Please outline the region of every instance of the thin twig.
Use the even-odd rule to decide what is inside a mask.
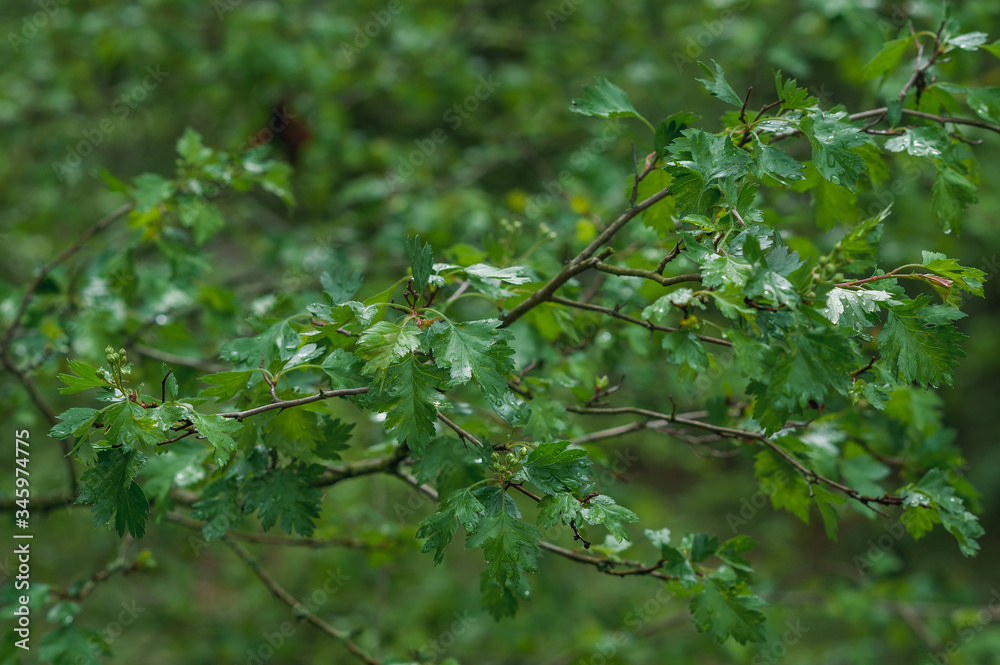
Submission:
[[[481,449],[486,449],[486,446],[474,436],[439,412],[437,418],[443,423],[456,432],[460,439],[469,441]]]
[[[556,296],[548,298],[552,303],[597,312],[644,327],[652,331],[670,332],[678,332],[682,329],[659,325],[623,314],[614,309],[592,304],[575,301]],[[727,340],[715,338],[695,333],[696,337],[701,340],[710,343],[728,347],[732,347],[732,343]]]
[[[635,414],[651,418],[660,419],[712,432],[731,439],[751,441],[758,441],[777,453],[805,476],[827,485],[862,503],[871,509],[886,515],[869,504],[901,506],[904,500],[900,497],[893,497],[886,494],[880,497],[867,496],[834,480],[821,476],[801,463],[762,432],[752,432],[712,424],[637,407],[584,408],[570,405],[565,410],[577,413],[595,415]]]
[[[669,277],[665,277],[658,273],[650,270],[622,267],[602,262],[596,262],[593,267],[599,271],[620,276],[629,276],[640,277],[654,281],[665,287],[687,282],[698,282],[702,281],[702,277],[700,273],[690,273]]]
[[[657,274],[662,275],[667,265],[675,259],[679,255],[682,244],[682,241],[678,240],[674,247],[664,258],[657,267],[655,271]]]
[[[134,204],[130,203],[118,208],[110,213],[78,237],[76,241],[48,263],[43,266],[27,289],[16,313],[0,344],[0,355],[6,355],[11,341],[36,291],[49,272],[81,249],[89,239],[106,228],[133,209]]]
[[[600,248],[612,239],[631,219],[670,195],[670,188],[665,188],[622,213],[616,220],[576,256],[572,259],[552,278],[540,289],[509,311],[502,319],[502,325],[507,327],[536,306],[550,299],[557,290],[574,276],[591,267],[590,260]]]
[[[249,552],[231,536],[227,534],[222,539],[254,573],[277,598],[289,605],[300,620],[311,624],[323,632],[338,640],[353,654],[358,658],[369,665],[381,665],[381,662],[365,652],[352,640],[350,632],[338,630],[321,619],[296,599],[279,584],[273,578]]]
[[[281,400],[242,411],[236,412],[229,412],[217,414],[221,417],[239,420],[274,409],[283,409],[302,405],[334,397],[339,397],[363,394],[369,392],[369,387],[342,389],[329,391],[321,390],[318,394],[301,398],[289,400]]]

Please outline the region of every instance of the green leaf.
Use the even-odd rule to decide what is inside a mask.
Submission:
[[[815,106],[819,101],[804,88],[799,87],[795,79],[785,79],[779,70],[774,72],[774,79],[776,92],[778,97],[781,101],[781,108],[785,110],[797,110]]]
[[[478,263],[467,267],[461,268],[458,266],[445,266],[443,267],[459,268],[469,276],[483,280],[494,280],[501,282],[517,285],[531,282],[533,280],[531,267],[523,266],[512,266],[504,268],[499,268],[483,263]],[[443,269],[440,265],[438,269]]]
[[[169,450],[148,459],[142,474],[146,479],[142,487],[152,501],[155,519],[159,520],[175,506],[171,492],[174,487],[188,487],[204,479],[205,473],[203,466],[206,450],[201,444],[189,438],[169,445]]]
[[[330,270],[322,272],[320,280],[323,290],[331,305],[343,304],[354,296],[362,286],[363,279],[359,270],[351,271],[345,264],[337,263],[332,266]]]
[[[988,35],[984,32],[971,32],[955,36],[950,36],[945,39],[946,44],[968,51],[975,51],[986,42]]]
[[[250,169],[263,168],[263,172],[255,179],[264,190],[280,198],[288,208],[294,208],[295,200],[291,185],[292,167],[286,163],[272,160],[264,163],[259,166],[246,163]]]
[[[654,145],[657,154],[662,157],[666,155],[667,148],[683,131],[689,127],[701,117],[691,112],[677,112],[667,117],[656,126]]]
[[[281,372],[285,372],[294,367],[305,364],[325,351],[325,349],[320,347],[315,343],[307,343],[300,347],[285,363],[281,368]]]
[[[749,642],[761,642],[765,640],[764,622],[765,618],[760,609],[765,603],[758,597],[754,595],[741,582],[731,582],[712,574],[704,580],[704,590],[691,601],[691,610],[698,632],[709,632],[721,644],[731,637],[741,644]]]
[[[148,212],[170,198],[176,192],[176,184],[156,174],[146,173],[133,178],[134,188],[132,194],[136,204],[136,210],[139,214]]]
[[[674,212],[674,202],[672,197],[666,197],[648,208],[641,214],[644,226],[653,229],[660,237],[664,238],[675,231]],[[654,169],[640,182],[637,192],[637,201],[643,201],[669,186],[672,180],[671,176],[661,169]],[[632,188],[629,186],[626,196],[631,197]],[[631,181],[634,182],[634,175]]]
[[[265,435],[262,443],[266,446],[295,459],[308,459],[312,456],[321,435],[321,419],[319,414],[309,410],[309,406],[271,411],[258,417],[257,423]]]
[[[820,312],[833,323],[857,330],[861,330],[872,327],[880,321],[879,310],[879,303],[890,300],[892,296],[889,292],[882,290],[857,290],[835,287],[827,294],[826,305]]]
[[[1000,87],[992,87],[979,89],[971,88],[966,89],[966,102],[971,109],[984,120],[995,124],[1000,122]]]
[[[262,332],[254,337],[233,339],[223,344],[220,356],[221,360],[237,365],[237,369],[265,368],[269,368],[275,360],[286,361],[298,350],[302,338],[289,324],[287,320],[282,319],[270,325]]]
[[[767,352],[767,375],[755,377],[749,384],[747,391],[758,396],[755,402],[754,415],[768,434],[777,431],[786,421],[790,413],[799,413],[810,407],[810,401],[821,405],[828,394],[836,392],[846,396],[852,383],[850,373],[862,364],[858,349],[848,336],[852,331],[821,327],[809,328],[803,326],[789,331],[784,345],[772,343]]]
[[[225,227],[225,221],[219,208],[205,199],[189,196],[180,196],[177,201],[179,218],[183,226],[192,229],[193,237],[196,245],[200,246],[220,231]]]
[[[768,449],[757,452],[755,466],[755,473],[762,486],[774,488],[770,496],[771,502],[774,508],[782,508],[795,515],[805,523],[809,524],[809,513],[811,502],[808,485],[800,472],[783,458]]]
[[[975,556],[981,548],[976,540],[985,534],[975,515],[967,510],[962,500],[956,496],[954,488],[948,483],[945,471],[936,467],[930,470],[917,485],[911,484],[899,489],[899,495],[903,497],[905,511],[902,520],[911,534],[916,538],[921,537],[929,528],[930,523],[939,521],[957,539],[961,553],[966,556]]]
[[[818,484],[813,486],[813,503],[816,505],[824,524],[825,531],[827,536],[830,540],[836,541],[838,536],[837,532],[839,520],[839,514],[833,506],[833,504],[842,504],[847,501],[843,496],[833,493],[824,486]]]
[[[641,315],[644,320],[651,320],[658,323],[662,323],[669,314],[680,311],[679,307],[696,306],[704,310],[706,305],[696,298],[693,289],[682,288],[661,297],[643,309]]]
[[[753,573],[753,570],[748,560],[743,556],[753,550],[756,546],[756,542],[748,536],[742,535],[737,535],[723,543],[715,554],[720,559],[736,570],[748,573]]]
[[[966,337],[950,324],[931,323],[927,319],[929,313],[925,310],[930,301],[930,296],[920,295],[915,299],[902,302],[888,302],[883,305],[888,311],[887,321],[878,336],[878,345],[886,365],[898,372],[906,382],[914,381],[923,386],[952,385],[954,369],[965,355],[959,343]]]
[[[941,158],[950,148],[950,141],[946,130],[941,127],[935,126],[933,127],[926,127],[906,128],[901,136],[891,137],[885,144],[885,149],[891,152],[905,152],[916,157]]]
[[[65,439],[71,437],[82,437],[89,433],[99,414],[96,409],[75,407],[67,410],[57,416],[60,421],[50,429],[49,436],[56,439]]]
[[[447,320],[435,322],[430,328],[428,334],[436,365],[448,369],[452,385],[461,385],[474,378],[486,396],[496,401],[509,391],[505,377],[514,371],[514,365],[510,357],[513,352],[507,344],[514,337],[508,330],[500,328],[501,322],[496,318],[457,324]]]
[[[659,545],[661,556],[664,560],[663,572],[667,575],[675,578],[686,588],[690,588],[698,583],[698,577],[690,560],[679,550],[665,543]]]
[[[999,58],[1000,58],[1000,39],[990,44],[981,46],[980,48],[986,51]]]
[[[134,480],[145,464],[146,456],[136,450],[103,450],[98,453],[95,466],[82,474],[80,478],[80,491],[76,504],[92,503],[93,523],[97,526],[113,523],[118,536],[123,536],[126,531],[136,539],[143,538],[148,512],[148,502],[142,489]]]
[[[593,467],[586,451],[578,448],[570,449],[568,441],[540,443],[525,459],[522,465],[522,471],[525,478],[545,494],[553,495],[563,492],[571,492],[580,495],[589,493],[593,487]]]
[[[482,548],[490,575],[501,588],[509,581],[516,585],[519,581],[521,571],[537,572],[537,558],[540,553],[538,542],[541,535],[535,527],[520,520],[515,506],[499,488],[489,487],[484,495],[491,499],[481,501],[487,512],[480,520],[477,531],[468,535],[465,543],[466,549]],[[493,496],[498,493],[503,496]]]
[[[239,483],[235,477],[224,477],[213,482],[204,489],[198,502],[194,504],[192,511],[192,517],[206,521],[202,528],[202,534],[206,541],[210,542],[222,537],[242,515],[242,509],[239,492]]]
[[[752,141],[754,164],[750,167],[756,178],[761,178],[766,175],[786,185],[788,181],[801,180],[805,178],[803,174],[804,166],[781,149],[777,147],[762,143],[755,135]]]
[[[74,394],[95,387],[108,387],[112,384],[105,378],[106,370],[97,368],[81,360],[72,359],[68,363],[71,371],[75,372],[76,376],[69,374],[60,374],[56,377],[68,387],[59,390],[60,394]]]
[[[349,443],[355,424],[353,423],[345,423],[337,418],[331,418],[323,427],[322,434],[316,444],[313,452],[318,457],[325,460],[336,461],[342,459],[338,452],[349,448]]]
[[[723,101],[737,107],[742,107],[743,101],[735,92],[726,80],[724,72],[721,66],[717,62],[713,61],[714,70],[703,63],[699,62],[699,66],[703,69],[709,78],[705,79],[697,79],[709,93]]]
[[[165,363],[161,363],[161,367],[164,377],[163,385],[165,389],[165,401],[173,401],[177,398],[179,389],[176,376]]]
[[[530,421],[532,409],[529,401],[522,401],[510,391],[502,394],[499,400],[496,400],[491,403],[493,410],[506,422],[513,427],[525,427]]]
[[[185,408],[183,417],[191,421],[192,425],[197,429],[200,435],[204,436],[215,449],[214,460],[216,465],[223,466],[228,462],[230,454],[236,449],[236,442],[231,436],[242,429],[242,424],[235,419],[223,418],[218,415],[201,414],[191,408]]]
[[[689,559],[693,562],[701,562],[711,557],[718,551],[719,545],[718,537],[705,533],[701,533],[693,536],[690,548],[691,555]]]
[[[83,628],[75,623],[65,623],[47,632],[41,639],[38,651],[39,662],[44,662],[53,665],[99,665],[103,657],[112,656],[111,645],[103,632]]]
[[[568,492],[558,492],[543,497],[538,506],[539,510],[536,520],[537,525],[543,529],[549,529],[561,524],[569,525],[570,521],[580,519],[582,507],[580,501],[572,494]]]
[[[693,372],[703,372],[709,370],[710,360],[704,346],[695,333],[687,332],[675,332],[664,335],[662,343],[662,347],[666,352],[666,361],[675,365],[685,365]]]
[[[245,389],[253,373],[253,369],[252,370],[238,371],[221,372],[200,377],[198,380],[213,387],[201,390],[199,394],[206,397],[215,397],[222,401],[231,399]]]
[[[261,520],[261,527],[266,531],[279,522],[282,529],[289,534],[297,533],[307,537],[312,535],[320,513],[322,494],[321,489],[311,486],[310,481],[317,479],[323,468],[314,465],[272,469],[258,477],[253,478],[245,487],[245,507],[248,512],[257,512]]]
[[[433,551],[435,566],[443,561],[446,546],[450,543],[459,523],[471,533],[477,530],[484,507],[467,487],[454,491],[445,497],[437,511],[422,520],[416,533],[417,538],[426,539],[422,549],[424,553]]]
[[[163,429],[173,424],[173,419],[169,419],[169,423],[157,422],[155,410],[148,411],[138,404],[128,400],[124,400],[104,409],[101,419],[106,428],[105,433],[105,438],[112,443],[124,447],[127,451],[136,446],[145,447],[152,446],[161,440]]]
[[[569,425],[566,419],[566,412],[562,403],[543,395],[537,395],[530,401],[530,417],[524,427],[527,434],[536,440],[546,440],[559,439],[564,431]]]
[[[862,69],[862,77],[866,80],[881,77],[891,72],[899,63],[913,37],[906,37],[886,42],[879,51]]]
[[[191,127],[187,127],[176,143],[176,150],[181,157],[188,163],[197,165],[204,164],[212,155],[212,150],[204,146],[201,135]]]
[[[987,278],[986,273],[978,269],[961,266],[956,259],[950,258],[943,254],[924,250],[922,254],[923,267],[952,281],[953,285],[960,289],[981,297],[984,297],[983,284]]]
[[[362,369],[362,373],[367,375],[385,371],[389,366],[408,354],[419,348],[420,344],[419,336],[421,332],[417,326],[408,321],[404,323],[380,321],[363,332],[357,342],[356,355],[368,361]]]
[[[649,122],[638,113],[623,90],[604,78],[596,78],[593,85],[584,85],[584,99],[574,99],[571,104],[570,111],[584,115],[608,118],[623,117],[632,117],[640,119],[653,129]]]
[[[871,496],[880,496],[886,492],[879,482],[889,475],[890,469],[867,454],[861,453],[851,457],[841,458],[839,463],[842,475],[847,485],[864,495]]]
[[[834,261],[836,265],[846,271],[853,272],[859,272],[876,265],[883,229],[883,223],[891,211],[891,204],[876,215],[861,222],[837,243],[829,258]]]
[[[961,229],[964,213],[967,206],[978,202],[976,184],[964,174],[950,166],[938,165],[936,178],[932,191],[932,206],[937,216],[941,221],[946,232]]]
[[[361,361],[352,354],[344,349],[334,349],[324,360],[321,366],[323,370],[331,380],[332,388],[336,390],[361,387],[366,384],[361,373],[363,366]]]
[[[527,578],[521,578],[518,584],[508,583],[504,585],[498,585],[490,575],[488,570],[483,570],[481,577],[481,606],[489,612],[492,617],[498,621],[505,617],[512,617],[516,615],[520,597],[529,598],[531,593]],[[441,665],[460,665],[453,659],[444,660]]]
[[[804,117],[800,122],[800,128],[809,140],[813,153],[813,164],[821,175],[831,183],[842,186],[853,192],[857,190],[857,181],[865,167],[864,159],[851,149],[859,147],[868,141],[868,137],[860,129],[849,124],[846,111],[831,113],[818,111]]]
[[[425,365],[412,354],[400,362],[388,367],[385,373],[384,386],[373,396],[370,408],[380,413],[386,413],[385,426],[386,433],[401,442],[405,440],[416,455],[422,454],[424,447],[434,435],[438,408],[447,406],[448,402],[444,395],[436,390],[446,383],[446,376],[443,370],[433,365]]]
[[[412,277],[414,284],[414,291],[421,292],[427,285],[429,278],[433,271],[433,254],[431,246],[427,243],[421,240],[419,236],[406,236],[406,249],[412,270]]]
[[[619,541],[630,541],[629,533],[625,524],[639,521],[638,516],[632,511],[617,504],[611,497],[604,495],[599,495],[589,499],[583,507],[581,513],[586,522],[590,524],[602,524],[608,529],[609,533]]]

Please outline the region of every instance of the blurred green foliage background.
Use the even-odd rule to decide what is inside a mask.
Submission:
[[[224,339],[251,332],[241,321],[251,314],[290,313],[319,298],[318,274],[335,261],[363,270],[370,294],[405,270],[404,236],[416,232],[433,244],[440,260],[475,260],[484,245],[493,260],[522,255],[549,230],[561,238],[584,236],[624,205],[634,140],[641,162],[653,139],[639,123],[610,126],[567,111],[582,85],[601,75],[626,90],[638,110],[654,121],[680,110],[697,111],[710,131],[724,109],[699,86],[697,60],[721,62],[737,92],[752,84],[757,107],[772,99],[772,69],[794,76],[827,106],[842,102],[851,112],[877,107],[905,81],[905,70],[879,88],[861,80],[861,65],[910,22],[934,30],[942,8],[934,2],[722,0],[683,2],[353,0],[349,3],[159,0],[119,3],[54,1],[3,6],[5,40],[0,71],[0,247],[0,318],[7,324],[33,271],[125,198],[105,186],[100,170],[126,181],[144,172],[173,173],[175,141],[190,125],[212,146],[233,151],[262,138],[276,108],[293,117],[270,141],[276,157],[294,160],[294,210],[268,194],[223,194],[225,230],[195,254],[165,257],[148,246],[123,252],[134,232],[123,223],[110,229],[43,285],[41,295],[59,308],[13,351],[38,363],[36,382],[58,411],[77,403],[56,393],[54,377],[65,355],[99,361],[104,346],[126,343],[145,376],[155,377],[161,361],[149,349],[213,362]],[[437,569],[411,536],[430,506],[389,477],[337,484],[325,501],[324,535],[349,534],[378,545],[374,550],[253,548],[291,592],[308,599],[333,574],[347,578],[316,610],[380,656],[454,658],[464,663],[925,663],[954,644],[951,663],[1000,663],[1000,625],[986,603],[1000,597],[997,397],[1000,393],[997,292],[992,280],[959,325],[970,337],[955,386],[913,407],[915,413],[942,410],[968,460],[967,474],[979,491],[986,537],[978,560],[965,560],[942,529],[918,543],[885,535],[888,522],[855,516],[843,523],[839,542],[756,499],[751,457],[702,458],[658,433],[633,434],[607,447],[609,460],[630,460],[610,482],[621,502],[664,528],[733,533],[727,515],[744,515],[739,530],[761,543],[752,558],[767,600],[771,641],[764,645],[714,644],[694,630],[684,601],[669,598],[646,578],[613,579],[548,556],[518,617],[495,624],[478,606],[480,558],[455,546]],[[221,543],[202,548],[194,531],[163,522],[127,551],[149,548],[159,565],[154,571],[110,579],[87,598],[79,622],[106,632],[121,663],[254,663],[291,615]],[[904,263],[924,249],[943,251],[996,277],[1000,239],[997,136],[982,137],[980,204],[970,209],[961,234],[944,235],[928,210],[932,172],[915,177],[895,168],[880,189],[861,195],[866,207],[895,203],[881,251],[884,263]],[[92,527],[85,507],[36,518],[35,577],[68,587],[117,557],[120,539]],[[32,428],[34,491],[61,488],[65,471],[45,423],[18,383],[6,377],[0,387],[6,428]],[[299,623],[274,651],[273,663],[347,662],[342,646]],[[633,394],[663,395],[667,372],[627,349],[600,351]],[[792,193],[766,214],[827,249],[843,231],[820,232]],[[982,53],[940,66],[955,82],[1000,86],[1000,61]],[[996,2],[964,2],[954,10],[964,28],[998,34]],[[722,394],[724,379],[705,391],[676,389],[692,408]],[[360,424],[354,442],[361,451],[381,438],[378,423]],[[207,370],[175,367],[182,387]],[[140,609],[128,625],[117,625],[124,604]],[[569,196],[551,196],[559,183]]]

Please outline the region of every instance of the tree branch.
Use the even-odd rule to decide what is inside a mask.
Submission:
[[[291,400],[281,400],[238,412],[229,412],[217,414],[221,417],[239,420],[271,410],[288,408],[302,405],[330,398],[364,394],[369,391],[369,387],[342,389],[330,391],[320,390],[319,394]]]
[[[20,323],[34,295],[41,283],[50,271],[79,251],[89,239],[109,226],[133,209],[134,204],[130,203],[118,208],[110,213],[81,235],[76,241],[48,263],[43,266],[27,289],[16,313],[0,344],[0,356],[6,356],[14,334]]]
[[[502,325],[506,328],[529,311],[552,296],[556,290],[577,274],[591,267],[590,260],[601,247],[613,238],[616,233],[633,218],[656,203],[670,195],[669,187],[654,194],[647,199],[623,213],[606,229],[576,256],[565,265],[562,270],[540,289],[509,311],[502,319]]]
[[[382,665],[380,661],[369,655],[364,651],[352,640],[349,632],[336,629],[318,617],[298,601],[279,584],[272,577],[250,553],[227,533],[222,539],[254,573],[261,580],[274,596],[289,605],[300,621],[305,621],[339,641],[353,654],[360,660],[369,665]]]
[[[549,301],[553,303],[585,310],[597,312],[637,325],[644,327],[652,331],[658,331],[670,333],[675,332],[680,332],[681,328],[663,326],[622,314],[615,309],[571,300],[556,296],[552,296]],[[732,343],[727,340],[711,337],[695,333],[696,337],[705,342],[728,347],[732,347]]]
[[[665,277],[659,273],[651,270],[633,268],[621,267],[602,262],[597,262],[593,267],[599,271],[622,276],[631,276],[645,278],[656,282],[665,287],[687,282],[702,282],[702,277],[700,273],[692,273],[669,277]]]
[[[818,474],[801,463],[779,445],[760,432],[752,432],[716,425],[678,416],[635,407],[586,407],[567,406],[565,410],[577,413],[593,415],[609,415],[634,414],[667,421],[712,432],[725,438],[758,441],[782,457],[812,482],[821,482],[860,502],[871,509],[876,510],[869,504],[894,505],[901,505],[904,500],[900,497],[893,497],[886,494],[880,497],[862,495],[858,491]]]

